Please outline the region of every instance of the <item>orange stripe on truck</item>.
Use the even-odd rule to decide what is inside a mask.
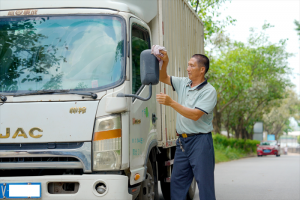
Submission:
[[[121,137],[121,129],[114,129],[116,130],[103,131],[99,132],[95,132],[93,141],[104,140],[108,139],[117,138]]]

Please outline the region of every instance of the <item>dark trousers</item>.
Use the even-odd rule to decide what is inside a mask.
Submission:
[[[176,149],[174,162],[171,179],[171,200],[185,200],[188,191],[194,176],[198,185],[199,192],[199,196],[200,200],[215,200],[214,171],[215,163],[213,143],[211,132],[207,134],[201,134],[192,136],[185,138],[179,137],[176,143]],[[180,147],[179,140],[180,139],[182,146],[185,151],[183,152]]]

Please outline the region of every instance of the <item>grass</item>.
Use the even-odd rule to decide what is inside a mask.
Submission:
[[[215,154],[215,159],[216,163],[229,161],[231,160],[235,160],[253,155],[256,153],[256,145],[260,143],[260,142],[256,140],[244,139],[228,138],[225,136],[218,134],[213,134],[213,139]]]
[[[216,163],[225,162],[232,160],[236,160],[250,155],[252,154],[247,153],[242,149],[235,148],[231,148],[230,146],[225,147],[224,145],[220,144],[214,144],[215,156],[215,161]]]

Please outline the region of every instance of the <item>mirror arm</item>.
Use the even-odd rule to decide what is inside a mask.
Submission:
[[[118,92],[117,97],[131,97],[136,98],[143,101],[148,101],[152,96],[152,85],[150,82],[149,87],[149,96],[146,98],[144,98],[134,94],[129,94],[119,93]]]

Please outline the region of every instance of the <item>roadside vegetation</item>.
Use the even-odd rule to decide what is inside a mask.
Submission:
[[[229,16],[219,20],[220,13],[224,7],[224,3],[231,0],[189,0],[191,5],[202,20],[204,24],[205,52],[210,58],[210,69],[207,75],[209,81],[216,89],[218,97],[217,104],[214,110],[214,117],[213,124],[215,133],[220,135],[222,131],[227,131],[227,137],[241,138],[246,141],[253,139],[253,127],[256,122],[263,122],[265,131],[269,134],[274,134],[277,140],[284,133],[291,131],[290,122],[290,118],[294,118],[300,125],[300,100],[299,95],[293,89],[294,86],[290,79],[292,72],[287,59],[294,55],[286,51],[286,43],[288,39],[284,38],[275,43],[269,41],[267,30],[273,27],[271,24],[265,23],[260,30],[254,29],[250,30],[247,42],[236,41],[225,32],[225,28],[230,25],[234,25],[236,20]],[[223,149],[216,143],[216,150],[230,152],[230,149],[226,149],[228,145],[221,144],[225,147]],[[299,33],[299,22],[294,21],[297,27],[295,34]],[[241,152],[236,152],[235,155],[242,155],[246,150],[242,148]],[[240,147],[231,146],[229,147],[235,149],[240,149]]]
[[[216,163],[239,159],[240,158],[251,156],[255,154],[256,154],[256,145],[260,143],[260,141],[247,139],[248,140],[232,138],[228,138],[225,136],[218,134],[214,134],[213,137],[214,146],[215,154],[215,159]]]

